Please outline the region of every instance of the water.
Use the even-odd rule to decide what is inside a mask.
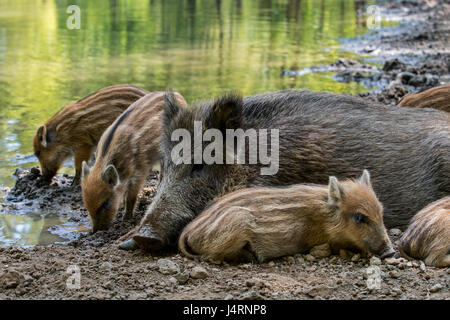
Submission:
[[[28,213],[19,215],[5,214],[0,214],[0,247],[17,246],[22,246],[24,247],[36,245],[46,245],[54,243],[66,243],[70,240],[76,238],[79,233],[87,230],[88,228],[67,222],[67,219],[61,217],[57,214],[50,214]]]
[[[366,31],[365,18],[357,15],[363,4],[370,4],[375,1],[347,0],[166,0],[80,0],[75,2],[81,8],[81,30],[68,30],[66,23],[69,14],[65,11],[74,1],[56,0],[2,0],[0,4],[0,186],[10,186],[14,183],[11,174],[16,167],[37,165],[36,159],[32,155],[32,138],[38,126],[66,104],[83,97],[102,87],[119,83],[131,83],[149,90],[175,89],[183,94],[189,102],[210,97],[231,90],[237,90],[244,95],[289,88],[301,88],[353,93],[368,90],[360,85],[338,83],[332,80],[332,74],[312,74],[301,77],[282,76],[281,69],[295,70],[314,65],[334,62],[339,57],[354,57],[339,50],[339,38],[353,37]],[[73,173],[70,166],[62,171]]]

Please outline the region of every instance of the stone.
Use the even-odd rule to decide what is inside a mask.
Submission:
[[[351,261],[354,262],[358,262],[360,260],[361,256],[360,254],[356,254],[352,256]]]
[[[399,265],[401,262],[401,260],[397,258],[393,257],[389,257],[391,258],[387,258],[384,260],[386,264],[396,266],[394,265]]]
[[[179,284],[185,284],[189,279],[189,273],[186,271],[182,273],[175,274],[175,276],[174,276],[176,280],[177,280]]]
[[[330,287],[323,285],[319,285],[314,287],[307,292],[307,295],[313,298],[317,297],[321,297],[325,298],[329,296],[330,295],[332,290]]]
[[[262,300],[264,299],[260,294],[253,290],[251,290],[242,294],[240,299],[245,300]]]
[[[248,287],[264,287],[264,282],[260,279],[256,278],[253,278],[246,280],[245,285]]]
[[[399,229],[395,228],[389,230],[389,235],[394,236],[392,237],[397,237],[401,235],[402,233],[403,232]]]
[[[311,262],[315,261],[315,257],[313,255],[309,254],[308,253],[305,257],[306,260],[310,262]]]
[[[24,278],[22,274],[17,271],[13,269],[6,269],[6,271],[1,274],[0,275],[0,288],[9,289],[13,289],[17,287],[23,282]]]
[[[432,293],[435,293],[441,290],[443,287],[442,285],[438,283],[438,284],[433,285],[430,289],[431,294]]]
[[[376,257],[377,256],[372,256],[370,260],[370,265],[377,265],[377,266],[381,265],[381,261],[380,258]]]
[[[294,264],[295,262],[295,261],[294,257],[290,256],[289,255],[286,259],[289,264]]]
[[[331,254],[331,249],[328,243],[324,243],[326,244],[319,245],[314,247],[310,250],[310,254],[316,258],[322,258],[329,257]]]
[[[158,260],[156,264],[159,272],[165,275],[169,275],[176,274],[180,272],[180,269],[178,265],[174,262],[168,259],[162,258]]]
[[[191,270],[190,275],[193,279],[204,279],[208,277],[208,273],[206,269],[200,266],[196,266]]]
[[[112,265],[110,262],[107,261],[103,263],[99,266],[100,271],[101,270],[111,270],[113,266]]]
[[[393,270],[389,272],[389,276],[392,278],[397,279],[401,276],[400,272],[396,271],[397,270]]]

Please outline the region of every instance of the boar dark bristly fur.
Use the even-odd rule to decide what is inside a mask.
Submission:
[[[399,250],[404,257],[411,259],[423,259],[427,265],[437,267],[450,267],[450,195],[429,205],[415,215],[412,220],[408,228],[400,241]]]
[[[165,92],[154,92],[146,95],[134,103],[105,131],[100,140],[95,164],[92,170],[83,161],[82,178],[82,188],[83,200],[91,218],[93,231],[107,229],[115,217],[121,202],[125,198],[125,218],[132,218],[138,195],[150,171],[152,164],[160,158],[161,121]],[[178,104],[182,106],[187,105],[184,99],[178,92],[171,95],[176,98]]]
[[[405,228],[413,215],[428,204],[450,194],[450,113],[431,109],[401,108],[373,104],[352,96],[317,92],[286,90],[249,97],[242,100],[234,96],[227,96],[184,109],[169,101],[165,104],[162,142],[163,162],[163,177],[156,196],[141,223],[148,227],[133,238],[141,246],[151,250],[157,242],[158,246],[170,244],[176,245],[178,236],[184,226],[198,214],[215,198],[234,190],[254,186],[269,186],[308,183],[327,184],[329,176],[335,176],[339,179],[357,177],[365,167],[371,172],[373,186],[385,208],[384,221],[387,227]],[[193,132],[194,120],[203,121],[203,128],[257,129],[279,129],[279,171],[274,175],[260,175],[261,164],[253,165],[190,165],[186,164],[174,165],[170,155],[172,147],[178,143],[170,141],[171,133],[178,128],[185,128]],[[272,149],[268,141],[268,150]]]
[[[450,84],[446,84],[441,86],[440,86],[429,89],[422,92],[413,94],[413,93],[408,94],[399,102],[398,106],[408,107],[427,108],[432,108],[445,111],[450,113]]]
[[[361,250],[363,254],[370,253],[384,257],[394,254],[391,242],[384,227],[382,207],[371,187],[369,173],[365,170],[360,180],[346,180],[341,183],[334,177],[330,177],[329,186],[300,184],[286,187],[257,187],[242,189],[228,194],[215,201],[182,230],[178,243],[181,252],[190,258],[199,257],[217,263],[224,261],[253,261],[262,262],[282,256],[306,252],[316,245],[328,243],[335,253],[340,249],[354,249]]]
[[[82,162],[89,160],[102,134],[115,120],[119,115],[133,103],[149,92],[132,85],[115,85],[102,89],[66,106],[57,113],[37,130],[33,143],[35,156],[39,159],[41,165],[43,182],[49,183],[65,160],[74,155],[76,172],[73,185],[80,184]]]

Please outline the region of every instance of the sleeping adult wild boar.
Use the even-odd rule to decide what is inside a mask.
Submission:
[[[284,185],[303,183],[326,184],[330,175],[338,178],[357,177],[365,167],[371,172],[373,187],[384,207],[384,223],[389,228],[396,227],[405,228],[413,215],[428,204],[450,193],[450,114],[438,110],[390,107],[372,104],[356,97],[328,93],[288,90],[252,96],[244,99],[231,95],[204,102],[187,109],[179,107],[172,96],[167,96],[163,114],[163,131],[161,147],[163,154],[162,167],[163,177],[155,197],[140,225],[140,229],[131,240],[121,243],[121,247],[126,249],[140,246],[149,250],[156,250],[167,245],[175,245],[182,228],[206,207],[215,198],[232,191],[246,187]],[[279,136],[273,131],[269,130],[266,137],[260,135],[258,148],[268,152],[259,152],[257,164],[210,164],[205,161],[175,164],[172,154],[180,142],[179,129],[184,129],[190,133],[189,142],[201,138],[197,131],[205,132],[210,128],[216,128],[222,133],[224,142],[229,142],[226,129],[255,129],[261,133],[264,129],[278,129]],[[196,148],[183,150],[183,157],[194,158]],[[236,150],[227,149],[227,156],[236,157]],[[276,168],[268,174],[261,174],[266,167]],[[269,152],[273,161],[262,161]]]
[[[73,184],[78,184],[81,177],[82,162],[89,160],[102,134],[114,121],[119,115],[133,103],[149,92],[132,85],[114,85],[102,89],[66,106],[59,111],[43,125],[39,127],[35,135],[33,143],[35,156],[40,160],[42,175],[42,181],[49,183],[58,170],[66,159],[74,155],[76,172]]]

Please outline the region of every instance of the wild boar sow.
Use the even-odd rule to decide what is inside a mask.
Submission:
[[[80,179],[82,162],[89,160],[102,134],[122,112],[148,92],[135,86],[129,85],[114,85],[100,90],[63,108],[37,130],[33,143],[35,156],[40,160],[43,181],[50,182],[52,178],[66,159],[74,155],[76,174],[72,184],[78,184]]]
[[[429,108],[439,109],[450,113],[450,84],[446,84],[441,86],[440,86],[429,89],[419,93],[411,94],[406,95],[400,102],[398,105],[406,107]]]
[[[450,267],[450,195],[429,205],[414,216],[408,228],[404,234],[400,242],[399,248],[402,255],[408,258],[419,259],[425,260],[426,265],[438,267]]]
[[[246,187],[286,185],[301,183],[327,184],[329,176],[335,176],[339,179],[357,177],[365,167],[371,172],[373,187],[384,207],[384,221],[386,226],[405,228],[413,215],[428,204],[450,194],[450,113],[431,109],[399,108],[372,104],[356,97],[328,93],[288,90],[252,96],[244,99],[231,95],[200,103],[190,108],[182,108],[169,96],[164,106],[162,148],[163,156],[162,165],[163,177],[156,196],[141,223],[142,229],[133,238],[137,244],[150,250],[169,244],[175,245],[182,228],[204,209],[210,201],[229,192]],[[261,168],[269,166],[260,161],[251,165],[248,160],[243,164],[209,164],[204,162],[174,163],[171,153],[180,141],[172,141],[172,134],[178,132],[180,128],[189,131],[193,146],[198,138],[193,129],[204,131],[212,127],[223,133],[224,143],[228,141],[225,133],[232,129],[254,129],[258,131],[278,129],[279,136],[268,134],[258,140],[260,149],[271,150],[279,156],[272,159],[278,169],[274,175],[261,175]],[[194,159],[196,147],[182,156]],[[233,156],[233,149],[226,154]]]
[[[368,172],[365,170],[360,180],[346,180],[341,183],[334,177],[330,177],[329,186],[299,184],[287,187],[256,187],[239,190],[226,195],[214,202],[189,224],[184,229],[179,240],[179,248],[184,255],[192,258],[198,256],[214,262],[229,261],[254,261],[261,262],[282,256],[305,252],[317,245],[328,243],[335,252],[342,248],[360,250],[364,253],[372,253],[385,257],[395,253],[383,223],[383,209],[372,189]]]
[[[84,161],[82,172],[82,193],[84,203],[90,214],[93,231],[106,229],[115,217],[121,202],[125,198],[125,218],[132,217],[139,191],[148,175],[152,165],[160,156],[159,148],[161,133],[161,117],[164,100],[164,92],[154,92],[146,95],[134,103],[105,131],[99,142],[96,162],[91,170]],[[174,93],[174,97],[180,106],[187,105],[184,99],[179,93]]]

